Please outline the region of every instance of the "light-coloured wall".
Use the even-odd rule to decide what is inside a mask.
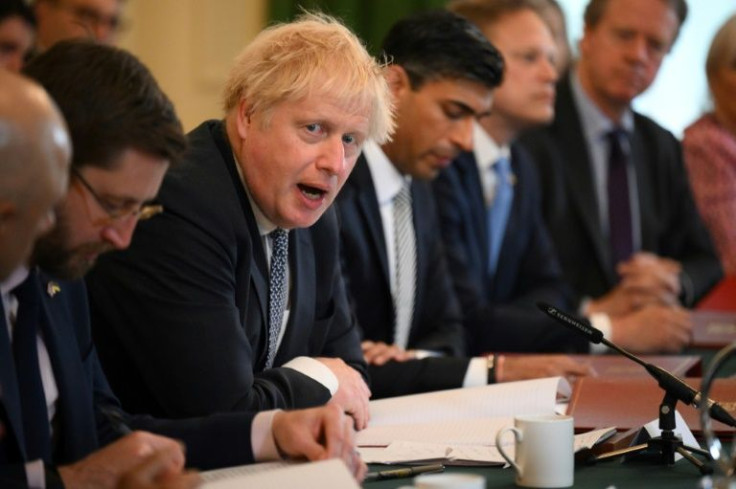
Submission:
[[[126,0],[125,14],[129,27],[121,36],[119,45],[137,55],[151,70],[163,89],[172,100],[187,132],[206,119],[223,117],[220,105],[220,92],[234,56],[265,26],[267,0]]]
[[[651,87],[634,101],[634,107],[639,111],[649,116],[679,137],[687,126],[710,108],[709,97],[704,65],[706,57],[712,38],[723,22],[736,11],[736,2],[732,0],[688,0],[689,12],[678,39],[671,52],[665,59],[658,75]],[[566,13],[569,37],[574,46],[582,35],[583,29],[583,11],[589,0],[559,0]]]

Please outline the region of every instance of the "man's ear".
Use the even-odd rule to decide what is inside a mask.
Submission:
[[[405,69],[401,66],[393,64],[386,67],[385,77],[390,90],[395,100],[399,99],[404,93],[411,90],[411,85],[409,77]]]
[[[238,134],[243,140],[246,139],[248,133],[253,124],[252,119],[251,108],[247,101],[243,99],[238,104],[236,114],[236,125]]]

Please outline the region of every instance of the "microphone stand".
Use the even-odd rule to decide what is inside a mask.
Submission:
[[[666,392],[659,408],[659,427],[661,431],[661,435],[651,438],[645,443],[610,452],[589,458],[589,463],[608,460],[622,456],[639,453],[649,450],[659,453],[659,464],[674,465],[676,452],[698,468],[702,475],[713,474],[713,468],[697,458],[692,454],[699,454],[708,460],[712,460],[710,453],[698,447],[692,447],[684,444],[681,438],[673,432],[676,426],[675,415],[675,406],[678,400],[691,403],[694,397],[691,389],[682,381],[662,368],[646,362],[620,347],[605,339],[600,332],[587,323],[560,312],[557,308],[541,303],[537,305],[542,311],[566,325],[592,338],[591,341],[605,345],[644,367],[650,375],[656,379],[659,386]]]
[[[700,455],[708,460],[712,460],[709,453],[701,448],[685,445],[680,437],[674,434],[675,423],[675,405],[678,399],[670,393],[666,393],[659,407],[659,427],[662,431],[661,435],[651,438],[645,443],[595,456],[588,459],[589,464],[608,460],[622,456],[634,454],[650,450],[656,451],[659,455],[659,463],[665,465],[674,465],[676,452],[698,468],[701,474],[705,475],[712,474],[713,469],[694,456],[693,453]]]

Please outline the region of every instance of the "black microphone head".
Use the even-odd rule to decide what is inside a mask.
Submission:
[[[579,319],[561,311],[556,307],[540,302],[538,302],[536,306],[546,314],[555,319],[567,327],[582,334],[587,337],[590,342],[597,344],[603,340],[603,333],[599,330],[591,325],[587,320]]]

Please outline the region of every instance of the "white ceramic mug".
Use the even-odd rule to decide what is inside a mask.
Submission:
[[[548,488],[560,488],[572,486],[574,477],[574,431],[572,416],[546,415],[521,415],[514,417],[514,426],[501,429],[496,436],[496,445],[501,455],[517,471],[516,484],[523,487]],[[502,444],[502,438],[508,431],[515,434],[515,460],[512,460],[504,450]]]
[[[443,474],[425,474],[414,477],[414,486],[402,486],[397,489],[486,489],[486,482],[484,476],[473,474],[449,473]]]

